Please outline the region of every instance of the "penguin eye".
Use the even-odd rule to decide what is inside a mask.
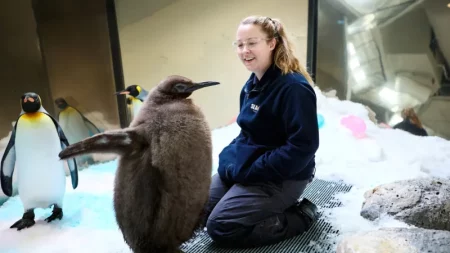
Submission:
[[[187,85],[182,83],[180,83],[176,84],[173,88],[173,91],[180,93],[185,92],[186,88],[187,90]]]

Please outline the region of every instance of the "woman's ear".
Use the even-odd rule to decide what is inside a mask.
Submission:
[[[269,42],[269,46],[270,50],[274,50],[275,46],[277,45],[275,44],[279,42],[274,38],[272,38]]]

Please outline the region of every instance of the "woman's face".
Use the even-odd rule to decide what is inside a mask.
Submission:
[[[268,40],[266,34],[256,25],[248,24],[246,25],[239,25],[237,32],[235,46],[238,56],[248,70],[254,72],[257,76],[259,80],[261,77],[269,66],[272,64],[272,52],[275,47],[275,39]]]

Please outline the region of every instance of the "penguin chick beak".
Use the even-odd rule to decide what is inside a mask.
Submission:
[[[118,91],[120,92],[116,92],[115,95],[127,95],[131,92],[127,91]]]
[[[212,81],[204,81],[206,82],[194,83],[190,88],[189,86],[186,90],[186,92],[192,92],[199,89],[203,88],[220,84],[220,82]]]

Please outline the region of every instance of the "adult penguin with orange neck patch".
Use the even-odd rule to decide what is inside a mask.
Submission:
[[[219,84],[211,81],[196,83],[182,76],[170,76],[151,90],[139,113],[128,128],[105,132],[71,145],[59,154],[61,158],[65,159],[89,153],[115,153],[120,155],[115,179],[114,200],[114,208],[117,222],[125,241],[135,253],[150,252],[170,253],[179,251],[179,246],[192,237],[200,222],[203,209],[208,198],[212,167],[212,142],[210,129],[201,110],[188,98],[195,90]]]
[[[69,145],[69,144],[61,128],[56,120],[43,108],[41,99],[39,95],[33,92],[29,92],[22,95],[21,100],[21,104],[22,110],[14,126],[8,143],[2,158],[1,165],[0,175],[2,191],[8,196],[12,196],[12,178],[14,171],[15,165],[17,165],[18,180],[18,192],[23,205],[24,211],[23,217],[10,227],[19,230],[33,226],[35,222],[34,208],[50,208],[53,204],[53,213],[45,220],[50,222],[56,219],[62,219],[63,215],[63,199],[65,194],[66,184],[66,177],[63,162],[58,158],[58,153]],[[68,164],[72,181],[72,186],[75,190],[78,184],[78,175],[77,166],[74,159],[70,159]]]

